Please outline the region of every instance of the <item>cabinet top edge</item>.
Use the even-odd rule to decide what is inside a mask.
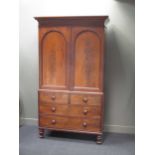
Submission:
[[[108,16],[68,16],[64,17],[58,16],[60,17],[34,17],[39,23],[39,27],[46,26],[44,27],[53,26],[100,26],[104,27],[104,22],[105,24],[106,19],[108,19]]]
[[[48,21],[53,20],[51,21],[58,20],[102,20],[103,21],[107,19],[108,18],[107,14],[106,16],[46,16],[34,17],[34,20],[35,18],[38,22],[43,21]]]

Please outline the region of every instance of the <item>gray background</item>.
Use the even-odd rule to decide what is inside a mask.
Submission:
[[[37,22],[32,18],[36,16],[77,15],[108,15],[110,20],[106,25],[106,45],[105,68],[105,130],[113,132],[134,133],[134,117],[135,109],[134,100],[135,100],[134,93],[135,95],[134,86],[134,77],[135,73],[134,66],[135,35],[134,28],[135,5],[133,0],[109,0],[108,3],[103,0],[102,5],[98,3],[88,6],[87,11],[85,11],[86,7],[81,5],[81,10],[77,11],[78,7],[77,5],[70,4],[70,10],[66,8],[62,9],[55,5],[49,0],[37,1],[35,0],[31,1],[21,0],[20,5],[20,64],[19,68],[20,72],[19,82],[20,86],[20,101],[22,108],[22,120],[26,124],[36,124],[38,115],[37,112],[37,101],[38,79],[38,26]]]

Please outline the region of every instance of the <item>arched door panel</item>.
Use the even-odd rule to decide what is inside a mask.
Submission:
[[[63,89],[67,88],[67,82],[68,72],[67,74],[68,66],[68,50],[67,37],[65,36],[65,32],[67,36],[69,32],[66,31],[64,32],[60,30],[51,30],[45,33],[42,38],[41,47],[42,60],[41,61],[42,67],[41,65],[42,70],[41,81],[41,87],[44,88],[48,87],[49,88],[54,88],[59,89],[57,88]]]
[[[73,89],[76,90],[86,90],[99,91],[101,86],[101,82],[100,84],[101,78],[101,61],[102,57],[101,50],[101,41],[99,35],[95,31],[91,30],[81,30],[81,32],[78,28],[78,31],[80,32],[76,33],[74,40],[74,73],[73,78],[74,76],[73,83]],[[73,35],[74,33],[74,28],[73,30]]]

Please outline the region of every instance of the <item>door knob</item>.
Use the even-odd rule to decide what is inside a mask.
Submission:
[[[86,97],[84,97],[83,100],[86,104],[88,102],[88,98]]]
[[[56,99],[56,96],[52,96],[51,99],[54,100]]]
[[[84,109],[83,114],[85,114],[85,116],[88,112],[88,110],[86,109]]]
[[[55,109],[57,108],[53,107],[51,108],[52,112],[55,112],[57,110]]]
[[[83,127],[87,127],[87,123],[85,121],[83,124]]]
[[[51,122],[53,125],[56,124],[56,120],[52,120],[52,122]]]

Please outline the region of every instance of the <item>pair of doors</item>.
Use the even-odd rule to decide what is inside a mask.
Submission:
[[[55,27],[41,27],[39,32],[40,50],[40,88],[63,90],[88,91],[102,91],[103,85],[102,80],[103,82],[103,71],[104,41],[104,29],[100,27],[64,26],[59,26]]]

